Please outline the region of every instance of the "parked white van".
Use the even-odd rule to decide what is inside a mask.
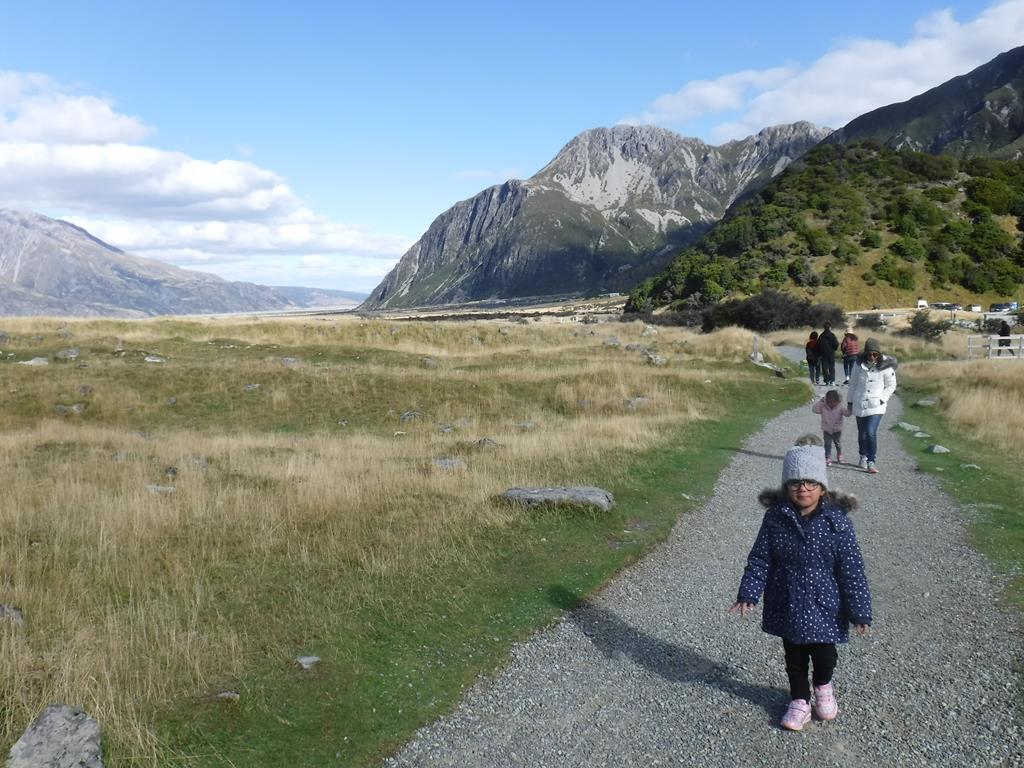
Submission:
[[[925,299],[918,297],[916,304],[917,309],[926,309],[929,307],[928,303]]]

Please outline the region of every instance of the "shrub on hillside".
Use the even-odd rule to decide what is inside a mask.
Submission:
[[[738,326],[760,332],[767,332],[794,327],[819,326],[827,321],[839,327],[845,318],[842,309],[834,304],[813,304],[809,301],[778,291],[769,289],[746,299],[726,301],[707,310],[704,315],[702,329],[706,332],[729,325]]]
[[[949,330],[952,324],[946,320],[940,320],[934,321],[930,319],[930,311],[922,310],[915,313],[911,319],[909,327],[901,334],[924,339],[930,342],[938,342],[942,335]]]
[[[875,331],[879,330],[885,327],[886,324],[880,313],[871,313],[873,314],[862,315],[856,322],[856,326],[862,328]]]

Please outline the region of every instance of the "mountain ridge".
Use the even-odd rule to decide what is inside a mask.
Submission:
[[[511,180],[488,188],[442,212],[361,306],[362,310],[432,306],[486,299],[518,298],[549,293],[572,293],[627,289],[661,266],[672,249],[695,238],[744,192],[770,178],[830,132],[803,121],[790,125],[768,127],[750,137],[716,146],[654,126],[622,126],[588,129],[570,140],[547,165],[527,180]]]

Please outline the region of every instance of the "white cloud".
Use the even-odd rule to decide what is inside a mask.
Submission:
[[[917,21],[911,39],[901,44],[875,39],[853,39],[842,42],[806,67],[790,67],[732,73],[710,81],[691,81],[676,92],[654,99],[639,121],[670,125],[703,118],[717,120],[708,137],[717,142],[747,136],[769,125],[805,120],[837,129],[859,115],[879,107],[909,99],[956,76],[965,73],[1024,41],[1024,0],[1003,0],[990,6],[970,22],[960,23],[949,10],[935,12]]]
[[[77,94],[44,75],[35,73],[0,72],[0,141],[17,140],[66,142],[138,142],[152,132],[152,128],[143,124],[139,119],[116,113],[109,100],[86,94]]]
[[[321,255],[308,255],[302,257],[299,261],[300,268],[314,270],[320,270],[329,269],[333,264],[333,260],[329,257]]]
[[[262,275],[277,274],[285,263],[297,275],[300,268],[328,268],[332,262],[351,268],[353,260],[370,259],[372,267],[352,272],[361,280],[368,273],[383,275],[411,243],[408,238],[370,232],[331,220],[308,209],[280,175],[246,160],[204,160],[141,143],[154,131],[137,118],[117,113],[110,100],[84,93],[37,73],[0,72],[0,207],[56,214],[82,227],[103,240],[127,251],[184,266],[201,265],[220,274],[231,271],[250,281],[269,282]],[[251,153],[243,144],[239,154]],[[344,272],[333,275],[343,281]]]
[[[641,116],[620,121],[627,123],[673,123],[682,122],[699,117],[705,114],[737,109],[743,106],[751,92],[760,92],[785,81],[793,76],[794,70],[783,67],[765,70],[746,70],[725,75],[713,80],[699,80],[689,82],[676,92],[658,97]]]

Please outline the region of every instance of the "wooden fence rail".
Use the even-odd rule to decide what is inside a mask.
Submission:
[[[967,353],[968,359],[988,358],[993,359],[1024,359],[1024,335],[1000,336],[996,335],[982,336],[967,336]]]

